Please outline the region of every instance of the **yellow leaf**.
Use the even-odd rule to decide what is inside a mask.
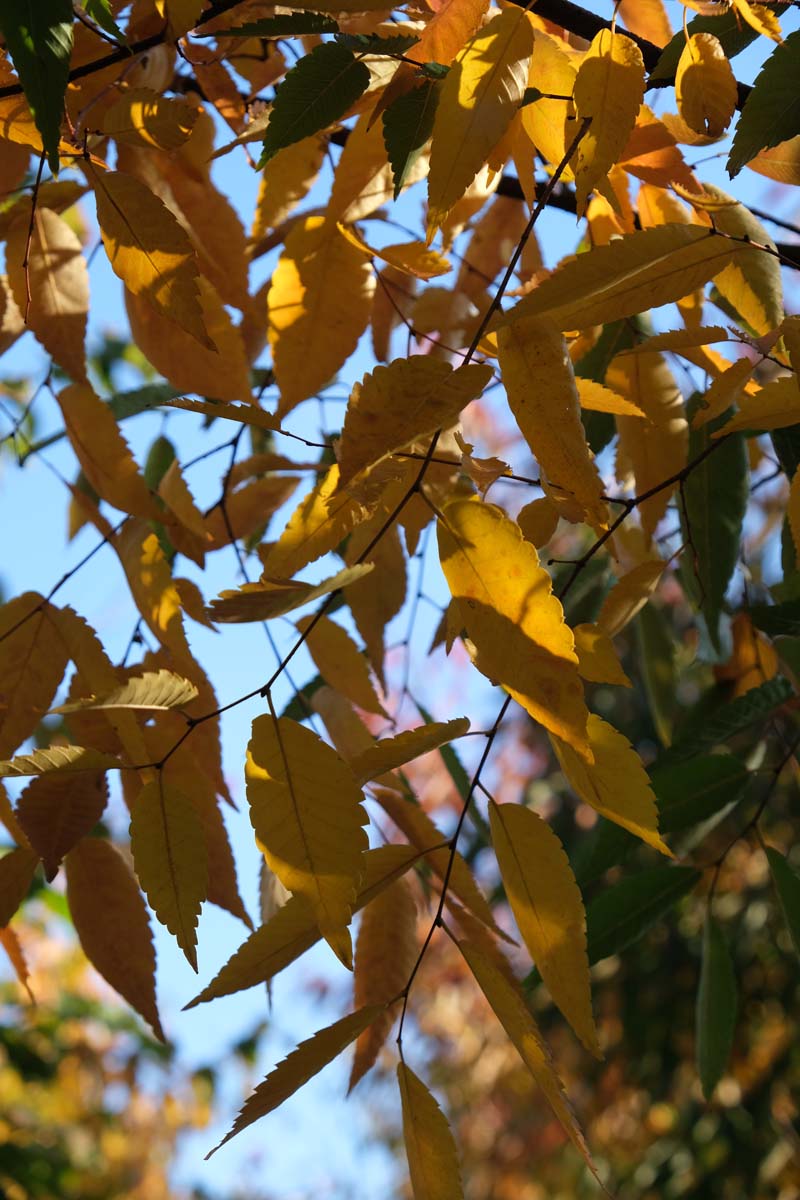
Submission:
[[[755,362],[746,356],[728,365],[713,381],[703,397],[692,421],[692,427],[697,429],[727,412],[731,405],[739,401],[745,386],[755,370]]]
[[[382,1011],[380,1006],[372,1006],[348,1015],[300,1044],[257,1086],[239,1113],[230,1131],[206,1158],[212,1155],[243,1129],[275,1109],[348,1047],[359,1035]]]
[[[16,218],[9,231],[6,250],[6,266],[9,284],[17,306],[37,339],[58,364],[74,379],[84,383],[86,379],[85,338],[89,298],[88,270],[79,239],[67,223],[51,209],[37,206],[30,228],[30,214]],[[23,264],[27,254],[28,260],[27,270]]]
[[[404,1063],[399,1062],[397,1071],[402,1107],[404,1139],[414,1200],[462,1200],[463,1194],[460,1178],[456,1146],[447,1121],[435,1099],[422,1082]]]
[[[314,586],[299,580],[271,580],[267,578],[258,583],[249,583],[234,591],[225,591],[210,603],[209,611],[214,621],[235,623],[267,620],[283,615],[328,593],[353,584],[372,571],[372,564],[363,564],[345,568],[333,576]]]
[[[765,385],[755,395],[741,398],[739,411],[723,428],[714,432],[711,437],[719,437],[741,430],[762,432],[783,428],[800,423],[800,394],[797,377],[793,375],[787,375],[778,378]]]
[[[103,114],[101,122],[102,132],[120,141],[129,141],[136,145],[145,145],[156,149],[174,150],[184,144],[192,132],[200,110],[182,98],[168,98],[148,88],[136,88],[123,93]]]
[[[417,909],[414,895],[405,879],[401,878],[394,882],[367,906],[362,919],[356,944],[354,974],[354,1007],[359,1008],[370,1005],[388,1005],[400,994],[407,983],[418,953],[416,930]],[[358,1038],[348,1088],[350,1092],[373,1065],[390,1031],[397,1013],[395,1005],[383,1009],[377,1018]]]
[[[217,292],[207,279],[200,277],[197,282],[198,306],[210,341],[201,344],[174,320],[154,307],[148,296],[125,291],[126,309],[133,339],[146,358],[177,390],[196,393],[223,401],[251,401],[250,368],[241,334],[233,324]],[[257,413],[246,418],[257,424]],[[222,408],[218,415],[227,416]]]
[[[736,108],[738,94],[735,76],[719,40],[711,33],[698,33],[688,37],[679,61],[675,79],[676,98],[680,115],[690,128],[699,133],[714,137],[720,137],[729,125]]]
[[[175,937],[193,969],[197,971],[196,948],[196,927],[201,904],[207,896],[208,875],[205,839],[201,822],[191,801],[159,775],[158,779],[146,784],[132,805],[130,826],[131,846],[136,872],[157,917]]]
[[[631,316],[679,299],[716,276],[747,247],[702,227],[675,223],[633,233],[565,261],[531,293],[494,321],[494,329],[527,316],[546,315],[563,330],[579,329]]]
[[[262,173],[251,232],[252,240],[255,244],[253,254],[258,253],[258,242],[283,222],[311,189],[322,165],[325,155],[325,139],[315,135],[284,148],[270,160]]]
[[[583,900],[561,842],[543,819],[531,810],[516,804],[498,805],[492,801],[489,810],[492,841],[507,896],[524,942],[554,1001],[591,1053],[600,1058],[599,1046],[591,1006],[591,993],[586,945],[586,921]]]
[[[278,413],[281,417],[328,383],[353,352],[368,321],[375,287],[374,273],[362,253],[340,234],[335,225],[327,225],[322,217],[309,216],[298,222],[286,239],[283,252],[273,274],[268,296],[269,336],[276,379],[281,393]]]
[[[663,0],[621,0],[618,9],[618,13],[625,25],[631,32],[660,47],[665,46],[670,41],[672,34],[669,18],[664,7]]]
[[[275,431],[277,427],[275,417],[252,404],[246,403],[223,403],[183,397],[173,397],[162,402],[167,406],[209,417],[232,421],[268,431]]]
[[[474,225],[468,244],[461,260],[456,286],[457,290],[479,303],[487,286],[509,262],[524,231],[528,216],[525,206],[510,197],[502,195],[496,195],[482,216]],[[535,236],[531,235],[526,245],[527,254],[535,253],[537,247]],[[518,263],[518,272],[524,279],[526,263]]]
[[[19,797],[17,808],[17,815],[31,845],[42,860],[46,878],[50,881],[55,877],[62,859],[82,837],[88,835],[101,818],[107,801],[108,791],[103,773],[80,774],[58,772],[46,774],[32,780]]]
[[[431,723],[401,733],[393,737],[380,740],[351,760],[351,770],[360,784],[373,780],[382,773],[399,767],[467,733],[470,721],[466,718],[458,718],[442,723]]]
[[[326,616],[316,619],[310,615],[297,622],[297,629],[305,635],[305,644],[320,674],[333,687],[365,711],[387,716],[373,686],[365,658],[345,629]]]
[[[120,708],[156,711],[185,706],[198,695],[198,689],[190,681],[167,670],[163,669],[133,677],[106,694],[69,702],[51,711],[65,713],[90,709],[109,709]]]
[[[758,174],[784,184],[796,185],[800,184],[800,134],[773,147],[765,149],[744,165]]]
[[[548,496],[544,496],[525,505],[517,515],[517,522],[525,539],[533,544],[537,549],[547,544],[555,533],[559,519],[558,509]]]
[[[587,712],[577,666],[573,634],[564,621],[562,607],[552,593],[551,577],[540,565],[535,548],[523,539],[520,529],[497,507],[468,499],[449,504],[439,525],[439,545],[442,567],[462,621],[477,652],[475,666],[492,681],[499,682],[528,713],[548,729],[567,739],[581,754],[592,759],[586,735]]]
[[[198,271],[190,238],[160,199],[135,177],[118,172],[101,172],[88,163],[85,168],[95,190],[98,222],[106,251],[113,270],[131,293],[146,300],[163,317],[178,324],[204,347],[213,349],[205,328],[198,292]]]
[[[614,684],[627,687],[633,686],[622,668],[611,639],[607,632],[598,625],[586,623],[574,627],[575,644],[579,662],[578,668],[582,678],[591,682]]]
[[[760,34],[778,42],[782,41],[780,24],[777,17],[766,4],[752,3],[748,0],[731,0],[732,5],[743,19]]]
[[[207,549],[214,550],[226,546],[237,539],[249,538],[265,529],[274,515],[295,492],[298,480],[287,476],[269,475],[228,493],[225,502],[224,515],[221,506],[217,505],[207,514],[205,524],[209,541]]]
[[[27,895],[39,860],[39,853],[29,848],[16,848],[0,856],[0,928],[7,926]]]
[[[204,0],[155,0],[155,5],[160,15],[168,21],[171,35],[177,38],[194,28],[198,21],[204,6]]]
[[[159,642],[175,656],[178,665],[194,664],[184,632],[180,597],[172,579],[169,565],[162,550],[157,536],[144,521],[130,519],[114,537],[113,544],[118,554],[127,578],[133,600],[146,623]]]
[[[37,593],[29,592],[15,598],[0,608],[0,758],[5,758],[16,750],[19,745],[34,733],[40,721],[50,707],[67,665],[67,652],[50,615],[56,611]]]
[[[290,720],[265,715],[255,719],[245,767],[248,799],[252,824],[271,869],[288,890],[304,895],[312,906],[321,932],[342,962],[349,967],[352,959],[349,925],[362,872],[367,838],[361,826],[367,821],[361,804],[362,794],[347,764],[312,731]]]
[[[452,269],[451,263],[436,251],[427,246],[423,242],[401,243],[389,245],[381,248],[372,247],[359,236],[354,229],[339,223],[338,228],[340,233],[364,254],[371,258],[378,258],[394,267],[402,273],[424,280],[449,273]]]
[[[597,626],[611,638],[617,635],[636,615],[646,603],[655,590],[662,575],[666,564],[660,560],[641,562],[620,578],[605,598],[597,619]]]
[[[527,14],[510,7],[496,16],[470,40],[449,71],[442,88],[432,134],[429,186],[428,242],[432,239],[452,208],[473,181],[515,115],[527,82],[530,58],[533,51],[533,30]]]
[[[394,178],[384,142],[382,122],[373,122],[373,115],[364,112],[359,118],[349,135],[336,168],[325,213],[328,223],[337,222],[350,223],[368,217],[383,205],[392,200],[394,193]],[[405,184],[410,185],[423,177],[427,169],[427,154],[420,154],[408,173]]]
[[[571,99],[576,77],[576,69],[565,51],[565,43],[536,28],[528,83],[548,95],[571,97],[567,100],[542,99],[520,110],[523,129],[545,162],[555,165],[562,161],[576,131],[574,104]],[[567,166],[561,176],[566,180],[573,179],[572,167]]]
[[[183,474],[178,460],[174,458],[158,484],[158,493],[169,511],[160,517],[169,527],[169,537],[176,550],[188,557],[200,567],[204,565],[206,550],[211,549],[211,537],[204,516],[197,506]]]
[[[109,405],[100,399],[89,385],[75,383],[63,389],[57,397],[70,441],[86,477],[101,499],[124,512],[147,519],[162,520],[162,513],[139,470]]]
[[[103,978],[148,1022],[159,1039],[165,1041],[156,1005],[155,986],[155,953],[145,905],[135,879],[119,852],[104,838],[84,838],[66,856],[67,898],[73,922],[84,953]]]
[[[639,756],[625,737],[595,714],[590,714],[588,726],[589,739],[594,755],[594,763],[589,765],[575,753],[571,747],[557,738],[552,738],[554,749],[567,780],[580,799],[610,820],[620,825],[665,855],[673,857],[658,833],[658,810],[649,779]]]
[[[301,502],[288,521],[278,541],[265,549],[261,559],[265,576],[272,579],[287,578],[326,553],[336,548],[364,517],[363,506],[338,488],[339,480],[339,467],[334,464]]]
[[[691,169],[687,166],[673,134],[648,106],[643,104],[640,110],[635,127],[621,153],[618,164],[624,171],[638,179],[662,189],[670,187],[673,182],[678,182],[690,190],[696,190],[697,184]],[[615,169],[611,169],[610,178],[614,179]]]
[[[593,380],[577,377],[575,381],[581,408],[587,410],[634,417],[643,417],[643,413],[634,400],[625,398],[610,388],[598,383]]]
[[[293,895],[272,916],[268,922],[257,928],[237,950],[209,984],[184,1008],[189,1009],[201,1003],[267,982],[317,942],[320,936],[313,910],[303,895]],[[364,875],[354,909],[359,910],[368,904],[395,880],[401,877],[420,856],[417,848],[399,844],[389,844],[364,852]]]
[[[579,121],[590,119],[591,123],[580,143],[573,166],[575,174],[578,217],[584,214],[589,193],[603,179],[620,156],[633,129],[644,97],[645,72],[642,55],[636,43],[627,36],[604,29],[596,34],[580,65],[576,76],[573,95]]]
[[[580,415],[580,401],[574,373],[564,337],[553,323],[545,318],[526,318],[504,327],[498,333],[498,358],[509,405],[522,434],[545,475],[569,494],[583,512],[583,519],[600,529],[605,528],[607,521],[607,507],[602,499],[603,485],[588,446]]]
[[[505,1030],[534,1079],[542,1090],[556,1117],[596,1178],[597,1173],[583,1135],[563,1086],[553,1065],[549,1050],[543,1041],[529,1008],[517,985],[511,981],[508,973],[501,972],[478,947],[467,941],[460,941],[459,948],[490,1006]]]
[[[419,42],[406,52],[406,56],[416,63],[436,62],[449,66],[480,26],[488,8],[488,0],[447,0],[435,11],[423,30]]]
[[[453,370],[449,363],[427,356],[413,355],[374,369],[354,386],[347,406],[341,438],[337,449],[340,468],[339,488],[344,487],[355,477],[412,441],[426,437],[454,423],[463,408],[482,393],[493,375],[489,366],[469,364]]]
[[[392,525],[369,551],[367,561],[374,568],[371,577],[356,580],[348,590],[347,601],[359,633],[363,640],[370,663],[385,692],[387,687],[384,671],[385,645],[385,631],[390,621],[399,613],[406,599],[407,587],[406,559],[397,525]],[[347,561],[356,562],[376,535],[374,518],[354,532],[347,546]],[[382,525],[386,519],[382,507],[375,516]]]

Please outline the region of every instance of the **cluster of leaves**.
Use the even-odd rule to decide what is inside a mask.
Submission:
[[[106,545],[118,556],[148,649],[137,664],[115,663],[83,616],[47,597],[26,591],[0,609],[0,778],[32,780],[0,813],[15,846],[0,861],[0,928],[14,963],[24,960],[11,920],[41,864],[48,881],[64,866],[70,915],[88,959],[161,1037],[146,900],[194,967],[200,906],[211,900],[248,924],[220,805],[229,799],[218,733],[224,711],[259,698],[243,772],[252,827],[268,868],[264,919],[192,1004],[267,982],[321,938],[352,968],[351,919],[363,909],[355,956],[354,1011],[302,1044],[254,1090],[227,1137],[265,1115],[355,1042],[354,1085],[374,1064],[398,1016],[398,1079],[414,1195],[459,1196],[458,1155],[443,1112],[403,1056],[403,1028],[428,947],[448,936],[580,1155],[598,1172],[490,905],[459,849],[468,817],[482,825],[499,869],[498,891],[550,996],[590,1054],[603,1053],[591,1004],[590,965],[623,949],[683,897],[708,884],[698,1027],[699,1076],[710,1097],[727,1064],[735,1018],[735,976],[714,906],[729,850],[749,831],[763,839],[775,790],[800,741],[794,710],[800,528],[800,318],[785,315],[780,264],[794,262],[741,201],[698,177],[680,148],[717,142],[740,111],[728,162],[786,184],[800,183],[800,113],[795,84],[800,33],[782,37],[777,5],[712,4],[673,38],[660,4],[619,6],[630,33],[556,0],[490,10],[487,0],[450,0],[414,13],[363,0],[276,12],[259,0],[94,0],[75,13],[69,0],[43,0],[24,12],[0,2],[6,51],[0,95],[0,160],[12,188],[0,216],[6,248],[1,348],[29,329],[54,364],[44,386],[25,402],[6,440],[25,458],[47,447],[24,441],[33,400],[52,394],[81,472],[71,491],[71,531],[93,525]],[[406,601],[408,564],[434,528],[449,601],[433,642],[504,693],[471,778],[448,743],[469,734],[467,718],[399,724],[409,687],[391,688],[385,632]],[[531,805],[498,801],[485,784],[512,702],[526,714],[577,799],[600,815],[590,855],[570,863],[555,829]],[[103,398],[103,371],[85,355],[90,283],[78,212],[91,199],[109,268],[123,282],[133,344],[164,382]],[[183,624],[266,623],[310,606],[271,676],[220,704]],[[234,424],[219,501],[203,512],[188,484],[179,445],[160,437],[141,470],[119,425],[153,408]],[[675,676],[658,671],[659,605],[670,586],[685,592],[706,663],[716,660],[720,684],[702,696],[693,721],[675,734]],[[377,366],[352,386],[339,433],[315,462],[297,462],[274,449],[295,412],[343,371],[369,326]],[[619,638],[636,618],[658,753],[649,769],[615,715],[612,689],[629,689]],[[405,767],[441,747],[462,800],[456,828],[446,837],[419,801]],[[211,159],[260,141],[260,188],[250,234],[210,176]],[[782,582],[740,581],[748,516],[785,520]],[[466,443],[459,422],[468,406],[496,430],[511,423],[540,470],[535,480]],[[579,252],[546,270],[534,228],[549,206],[565,208],[581,220]],[[246,581],[207,603],[195,582],[177,573],[181,556],[203,570],[208,556],[233,545]],[[694,835],[679,864],[652,863],[586,900],[586,887],[623,862],[633,841],[672,859],[663,835]],[[426,235],[383,244],[388,204],[427,179]],[[796,942],[800,937],[800,881],[780,848],[766,847],[777,895]],[[129,810],[133,869],[101,825],[112,771]],[[729,59],[756,37],[776,44],[752,90],[738,84]],[[302,647],[319,672],[279,716],[274,691]],[[749,813],[712,860],[702,851],[704,830],[746,803]],[[343,147],[323,207],[302,208],[333,145]],[[506,481],[538,491],[526,506],[486,501]],[[310,472],[314,481],[269,541],[266,527]],[[644,94],[673,86],[678,112],[656,117]],[[31,749],[46,713],[62,717],[64,737]],[[269,280],[251,292],[249,263],[278,250]],[[394,331],[403,324],[418,352],[391,358]],[[433,879],[434,902],[419,937],[417,907]],[[326,577],[298,578],[331,554],[340,560]],[[674,328],[655,333],[649,312],[667,306]],[[242,546],[261,563],[259,580],[249,581]],[[424,664],[429,649],[408,636],[411,661]],[[577,555],[565,565],[554,556],[565,541]],[[288,71],[282,45],[302,52]],[[691,381],[684,398],[671,363]],[[371,847],[365,797],[376,814]],[[234,135],[213,150],[220,124]],[[751,495],[769,477],[768,502]],[[384,845],[384,818],[398,833]]]

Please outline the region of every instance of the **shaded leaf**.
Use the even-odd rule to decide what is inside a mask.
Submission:
[[[691,866],[656,866],[627,878],[601,892],[587,907],[587,939],[589,960],[591,964],[621,952],[636,941],[664,916],[679,900],[694,888],[702,874]]]
[[[38,593],[28,592],[15,598],[0,608],[0,752],[0,758],[12,754],[23,741],[32,735],[51,704],[67,665],[67,652],[52,620],[53,609]],[[0,775],[28,773],[0,768]]]
[[[0,928],[7,926],[28,893],[39,859],[38,854],[33,850],[26,848],[16,848],[0,856]]]
[[[384,142],[394,181],[394,199],[397,199],[425,145],[431,137],[441,92],[441,82],[428,78],[398,97],[387,107],[382,116]]]
[[[798,955],[800,955],[800,878],[795,870],[790,866],[785,857],[772,847],[766,847],[766,853],[770,869],[787,927]]]
[[[404,1139],[414,1200],[460,1200],[463,1195],[460,1178],[456,1146],[446,1119],[434,1098],[422,1082],[404,1063],[399,1062],[397,1071],[402,1107]]]
[[[730,177],[735,177],[744,165],[765,148],[769,148],[800,134],[800,97],[796,88],[797,49],[800,44],[800,31],[794,31],[776,48],[764,64],[748,97],[738,121],[727,166]]]
[[[403,765],[467,733],[470,724],[468,718],[456,718],[444,723],[431,723],[401,733],[393,737],[382,739],[351,760],[350,766],[357,780],[362,784],[388,771]]]
[[[89,834],[102,816],[107,801],[108,791],[103,773],[48,773],[33,780],[20,795],[17,805],[17,816],[31,845],[42,860],[46,878],[50,881],[54,878],[64,857],[81,838]]]
[[[301,618],[296,627],[305,637],[305,644],[318,670],[327,683],[358,706],[366,711],[385,716],[385,712],[372,684],[366,659],[346,630],[326,616]]]
[[[117,769],[123,766],[122,762],[113,756],[93,749],[76,746],[54,746],[47,749],[36,750],[31,755],[22,755],[0,763],[0,778],[44,775],[49,772],[78,772]]]
[[[268,620],[285,614],[314,600],[360,580],[372,570],[372,564],[361,564],[344,568],[335,575],[315,585],[296,580],[265,580],[259,583],[245,584],[239,590],[222,592],[219,597],[211,601],[209,612],[213,620],[225,623],[236,623]]]
[[[784,676],[777,676],[765,683],[751,689],[734,700],[721,706],[705,719],[700,729],[695,724],[690,731],[680,737],[677,742],[660,756],[656,763],[657,767],[688,760],[718,744],[723,744],[752,724],[769,716],[776,708],[785,703],[795,694],[790,682]]]
[[[720,926],[709,912],[706,917],[703,936],[702,965],[697,1000],[696,1020],[697,1058],[698,1070],[705,1097],[709,1101],[728,1063],[734,1035],[737,1004],[737,986],[732,959]]]

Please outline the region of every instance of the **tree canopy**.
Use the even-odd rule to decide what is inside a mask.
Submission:
[[[675,33],[661,0],[621,0],[610,18],[565,0],[426,0],[388,8],[384,0],[316,0],[277,7],[258,0],[0,0],[0,233],[6,252],[0,299],[1,446],[10,469],[47,464],[64,484],[72,565],[45,591],[26,590],[23,563],[3,567],[22,587],[0,607],[0,939],[24,987],[27,912],[48,891],[61,895],[86,959],[162,1041],[151,921],[164,925],[195,972],[202,905],[215,904],[245,925],[245,938],[187,1008],[270,982],[320,941],[352,976],[350,1006],[297,1047],[255,1087],[219,1147],[277,1108],[334,1059],[351,1053],[350,1087],[392,1065],[414,1200],[501,1195],[482,1178],[467,1124],[462,1148],[447,1119],[459,1070],[476,1111],[488,1102],[461,1026],[439,1018],[440,991],[455,980],[528,1080],[584,1172],[580,1186],[613,1191],[627,1168],[597,1150],[585,1114],[603,1110],[600,1060],[616,1057],[607,980],[615,962],[647,1001],[648,947],[668,936],[683,1038],[672,1096],[714,1112],[744,1095],[742,1053],[763,1035],[752,1005],[779,1006],[781,1030],[791,1029],[800,934],[796,796],[800,654],[800,317],[791,313],[800,254],[792,222],[777,215],[800,180],[800,33],[791,4],[688,0]],[[244,801],[262,871],[258,923],[243,903],[225,817]],[[127,590],[125,607],[90,625],[81,593],[84,570],[99,554]],[[237,691],[221,692],[204,653],[212,636],[235,647]],[[104,296],[122,289],[128,329],[123,337],[96,331]],[[226,714],[249,705],[250,741],[222,754]],[[224,173],[235,160],[259,180],[249,212]],[[771,1058],[784,1095],[799,1067],[789,1036]],[[774,1145],[760,1143],[738,1177],[750,1193]],[[15,376],[19,338],[42,369]],[[633,1074],[639,1026],[624,1013]],[[440,1044],[439,1055],[422,1053],[411,1027]],[[753,85],[737,74],[739,62],[759,64]],[[581,1072],[597,1088],[573,1104]],[[527,1170],[548,1151],[528,1146]]]

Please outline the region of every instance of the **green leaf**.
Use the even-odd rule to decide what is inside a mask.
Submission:
[[[797,82],[800,68],[800,30],[796,30],[778,45],[764,64],[740,115],[727,165],[728,174],[732,178],[763,149],[775,146],[800,133],[800,89]]]
[[[211,37],[218,39],[226,37],[259,38],[276,38],[292,35],[319,33],[338,33],[339,27],[338,22],[328,15],[307,11],[299,11],[267,17],[232,28],[203,34],[195,32],[194,37]]]
[[[73,13],[71,0],[0,0],[0,28],[41,137],[50,169],[57,175],[59,168],[58,150],[73,38]]]
[[[783,704],[793,697],[794,690],[790,682],[783,676],[777,676],[719,708],[698,727],[693,725],[692,730],[660,756],[656,764],[658,768],[690,759],[718,744],[723,744],[752,724],[771,715],[775,708]]]
[[[381,54],[391,56],[401,55],[408,49],[418,43],[419,38],[411,34],[399,34],[387,37],[383,37],[376,34],[356,33],[338,33],[335,39],[337,43],[357,53]]]
[[[737,984],[730,953],[720,927],[709,912],[706,918],[703,937],[702,964],[696,1010],[696,1048],[698,1069],[705,1098],[710,1099],[729,1059],[735,1026],[737,1002]]]
[[[323,129],[345,114],[367,88],[371,79],[368,67],[343,46],[330,42],[318,46],[289,72],[277,89],[264,140],[259,168],[263,168],[279,150]]]
[[[635,627],[643,680],[649,708],[654,727],[662,745],[668,746],[672,738],[673,718],[677,702],[676,696],[675,641],[663,612],[651,603],[643,608],[636,619]]]
[[[682,534],[685,547],[680,574],[688,595],[703,614],[714,650],[720,651],[719,624],[725,594],[738,559],[743,521],[748,499],[748,469],[745,442],[741,435],[733,434],[695,468],[684,483],[679,508]],[[729,418],[726,412],[718,420],[691,431],[689,440],[688,461],[692,462],[706,450],[712,441],[712,433]]]
[[[415,162],[431,135],[440,92],[440,84],[434,80],[428,80],[396,99],[383,114],[383,137],[394,180],[394,198],[397,198]]]
[[[771,637],[784,636],[794,637],[800,635],[800,600],[793,600],[774,605],[759,604],[751,606],[747,611],[753,625]]]
[[[800,423],[770,432],[772,444],[782,469],[789,479],[792,479],[800,464]]]
[[[775,849],[768,847],[766,851],[770,869],[787,926],[798,954],[800,957],[800,877],[787,862],[786,858]]]
[[[701,877],[701,872],[687,866],[658,866],[625,879],[598,895],[587,907],[587,946],[590,965],[620,952],[635,942],[655,924],[684,896],[692,890]]]
[[[127,39],[114,20],[109,0],[84,0],[83,7],[87,15],[92,19],[105,31],[118,39],[122,45],[127,45]]]

